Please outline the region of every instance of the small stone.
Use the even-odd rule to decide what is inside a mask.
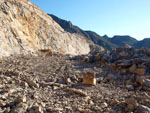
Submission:
[[[28,78],[25,79],[25,80],[28,84],[28,85],[32,87],[39,88],[39,84],[38,84],[34,81]]]
[[[15,91],[16,93],[16,89],[11,89],[7,92],[10,94],[14,93]]]
[[[39,96],[36,92],[33,96],[34,99],[38,99],[39,97]]]
[[[83,62],[85,62],[89,63],[90,62],[90,58],[88,56],[84,56],[83,58]]]
[[[126,102],[124,101],[122,101],[118,103],[119,106],[123,108],[127,107],[126,106]]]
[[[145,77],[143,78],[150,79],[150,75],[145,75],[147,76],[143,76]]]
[[[150,87],[143,86],[143,90],[148,91],[150,91]]]
[[[139,105],[137,110],[138,112],[139,113],[150,113],[150,108],[146,106],[142,105]]]
[[[108,105],[105,101],[104,103],[102,103],[101,107],[102,109],[108,107]]]
[[[72,107],[66,106],[65,109],[70,110],[72,110]]]
[[[30,113],[36,113],[34,109],[30,109],[29,112]]]
[[[134,109],[134,105],[130,104],[127,105],[128,109],[128,110],[133,111]]]
[[[42,108],[46,106],[46,103],[42,102],[40,103]]]
[[[89,109],[77,108],[77,110],[81,113],[91,113],[91,110]]]
[[[115,111],[111,109],[112,110],[107,111],[110,113],[117,113]]]
[[[94,103],[91,99],[89,102],[90,105],[94,105]]]
[[[129,69],[129,70],[131,73],[135,73],[136,67],[137,69],[136,64],[133,64]]]
[[[115,99],[111,99],[110,102],[110,104],[115,105],[116,105],[120,102],[119,101]]]
[[[85,99],[86,103],[87,102],[91,99],[90,96],[86,96]]]
[[[43,113],[42,108],[42,107],[36,104],[32,106],[32,109],[34,109],[36,113],[39,112],[39,113]]]
[[[130,79],[126,81],[126,85],[132,85],[133,83],[131,79]]]
[[[63,84],[51,82],[50,85],[52,86],[61,87],[65,86]]]
[[[96,81],[95,74],[94,72],[87,72],[87,73],[83,75],[82,82],[82,84],[91,85],[96,85]]]
[[[128,98],[124,101],[128,104],[131,104],[135,106],[137,105],[137,101],[133,98]]]
[[[132,85],[126,85],[127,89],[131,91],[133,91],[134,90],[134,86]]]
[[[139,84],[140,83],[141,86],[150,87],[150,80],[148,79],[143,78],[145,77],[137,77],[136,80]]]
[[[44,88],[45,87],[47,87],[51,85],[48,83],[42,82],[41,81],[40,86]]]
[[[68,77],[66,81],[68,85],[69,84],[71,83],[71,79],[69,78]]]
[[[3,112],[6,113],[10,113],[11,109],[9,108],[8,108]],[[0,112],[1,112],[1,111],[0,110]]]
[[[24,87],[28,87],[28,84],[26,82],[22,81],[20,84],[20,86]]]
[[[136,108],[137,108],[138,105],[136,100],[133,98],[127,98],[125,101],[127,105],[128,110],[132,111]]]
[[[142,87],[143,83],[143,79],[145,78],[138,76],[136,78],[136,82],[140,84]]]
[[[6,100],[9,95],[9,93],[5,93],[2,95],[0,95],[0,99]]]
[[[55,90],[59,89],[59,87],[57,86],[52,86],[52,89]]]
[[[99,61],[100,60],[100,56],[98,55],[94,55],[94,61]]]
[[[140,68],[136,69],[136,74],[142,76],[144,76],[146,72],[146,69],[144,68]]]
[[[63,109],[64,108],[56,108],[52,110],[54,113],[62,113]]]
[[[87,93],[81,90],[73,88],[67,88],[66,90],[67,92],[75,94],[86,97],[87,95]]]
[[[108,74],[107,77],[108,80],[113,80],[111,81],[117,80],[118,76],[117,78],[117,75],[112,74]]]
[[[2,107],[6,105],[6,103],[1,100],[0,101],[0,107]]]
[[[150,80],[148,79],[143,79],[143,85],[147,87],[150,87]]]
[[[122,69],[121,72],[123,74],[127,72],[127,70],[126,69]]]
[[[18,96],[14,101],[17,103],[26,102],[27,100],[26,96]]]
[[[136,82],[137,81],[133,82],[132,86],[134,87],[138,87],[140,85]]]
[[[28,105],[24,103],[19,103],[21,104],[18,104],[14,110],[14,113],[25,113],[27,111]]]

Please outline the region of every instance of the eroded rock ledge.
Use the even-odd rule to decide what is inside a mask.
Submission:
[[[40,10],[38,7],[27,0],[1,0],[0,3],[0,55],[3,56],[8,56],[12,54],[26,54],[30,53],[35,54],[40,50],[48,49],[52,51],[58,52],[64,54],[71,54],[75,55],[82,54],[86,54],[90,51],[89,46],[89,45],[85,39],[81,36],[77,34],[71,34],[67,32],[64,31],[51,17],[47,16],[47,14]]]

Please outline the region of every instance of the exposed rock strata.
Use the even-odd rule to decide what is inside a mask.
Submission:
[[[75,55],[80,54],[86,54],[90,51],[89,46],[89,45],[85,39],[81,36],[77,34],[71,34],[67,32],[66,32],[50,17],[29,1],[27,0],[1,0],[0,3],[0,55],[3,56],[8,56],[12,54],[20,54],[37,53],[41,50],[49,49],[51,51],[60,52],[58,53],[67,54],[71,54]]]

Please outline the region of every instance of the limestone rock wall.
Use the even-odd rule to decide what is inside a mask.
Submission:
[[[90,51],[89,44],[81,35],[75,34],[71,34],[67,32],[64,31],[54,20],[45,13],[38,8],[38,7],[27,0],[0,0],[0,51],[0,55],[3,56],[8,56],[12,54],[28,54],[30,53],[35,54],[40,50],[49,49],[52,51],[58,52],[64,54],[74,54],[72,55],[86,54]]]

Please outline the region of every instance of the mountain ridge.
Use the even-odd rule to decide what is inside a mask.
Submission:
[[[134,44],[138,42],[136,39],[128,35],[117,35],[113,36],[113,37],[108,39],[109,41],[119,46],[120,47],[122,47],[126,45],[127,44],[132,46]]]
[[[144,39],[140,41],[139,41],[133,45],[135,48],[139,48],[138,49],[143,47],[150,48],[150,38],[146,38]]]
[[[83,30],[79,27],[75,25],[74,25],[69,21],[62,19],[52,14],[47,14],[50,16],[66,31],[72,33],[77,33],[83,36],[87,39],[93,41],[93,43],[94,43],[103,47],[108,50],[112,50],[116,48],[122,47],[126,45],[128,45],[132,46],[136,48],[140,48],[138,47],[139,43],[138,45],[139,42],[141,46],[142,45],[144,45],[139,47],[141,48],[146,46],[144,46],[145,41],[139,41],[135,39],[135,38],[128,35],[116,35],[112,37],[108,37],[107,35],[101,36],[95,32],[93,31],[87,30]],[[146,47],[149,47],[148,44],[145,45],[147,45]]]
[[[58,17],[52,14],[47,14],[50,16],[62,27],[65,31],[72,33],[77,33],[85,37],[87,38],[85,39],[91,40],[96,44],[97,44],[105,48],[106,49],[111,50],[115,48],[117,46],[115,45],[110,42],[107,42],[109,41],[100,36],[96,33],[94,31],[94,34],[92,34],[91,33],[92,32],[82,30],[82,29],[77,26],[73,25],[70,21],[67,21],[63,19],[61,19]],[[95,37],[90,37],[89,35],[95,35]],[[91,34],[89,34],[87,33],[89,33]]]

